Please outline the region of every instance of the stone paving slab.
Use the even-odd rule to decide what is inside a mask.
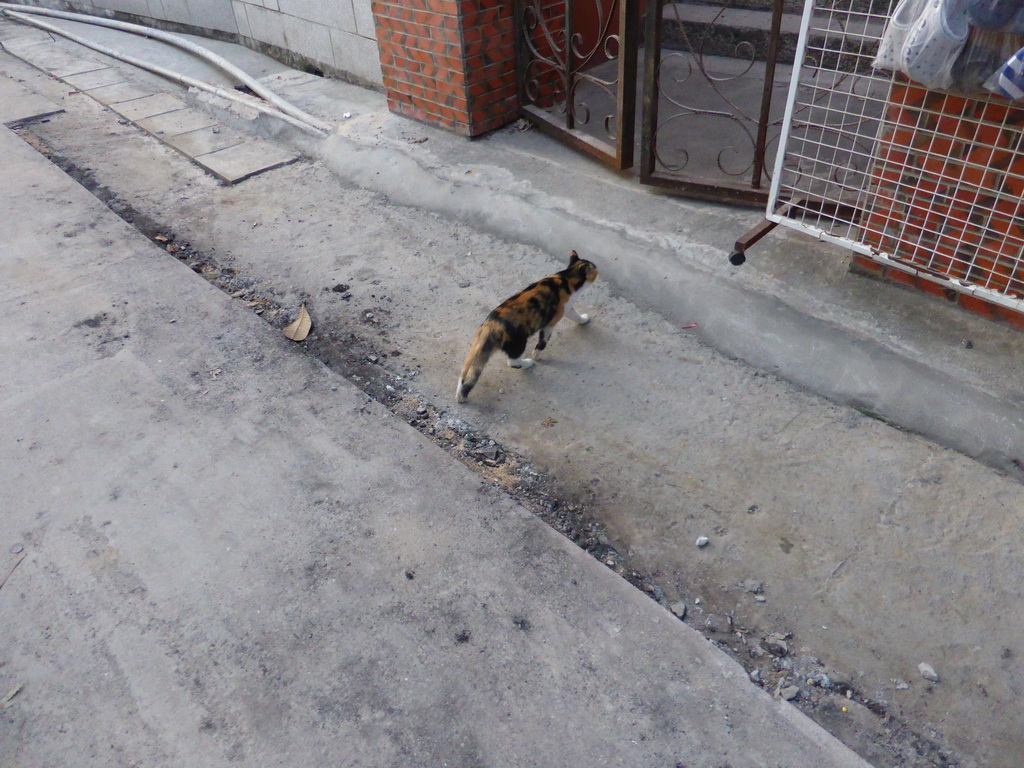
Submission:
[[[297,161],[299,154],[281,149],[277,146],[266,142],[253,141],[193,158],[194,160],[227,183],[234,184],[259,173]]]
[[[164,113],[135,121],[139,126],[152,135],[161,139],[206,128],[210,128],[217,125],[217,121],[211,116],[201,111],[186,107],[182,109]]]
[[[122,102],[118,102],[108,105],[111,109],[124,117],[137,123],[142,119],[184,109],[186,106],[184,102],[172,95],[164,93],[160,93]]]
[[[104,67],[104,68],[78,74],[63,76],[63,80],[83,91],[89,91],[99,88],[125,82],[125,77],[120,71],[112,67]]]
[[[80,55],[81,46],[67,41],[56,40],[49,33],[15,24],[1,22],[5,48],[13,55],[78,89],[193,161],[225,183],[234,184],[263,172],[296,161],[299,155],[258,139],[221,127],[216,119],[203,111],[192,108],[171,93],[161,92],[128,81],[121,70],[89,55]],[[309,80],[312,76],[296,70],[265,78],[280,83],[296,84]],[[39,101],[36,105],[18,108],[33,114],[45,106]]]
[[[43,96],[27,89],[18,83],[6,77],[0,76],[0,123],[7,125],[17,124],[28,120],[35,119],[62,112],[62,108]]]
[[[240,133],[216,126],[203,128],[170,136],[161,136],[161,140],[191,158],[209,154],[241,144],[251,139]]]
[[[48,44],[19,43],[10,47],[10,51],[34,66],[56,77],[61,77],[100,69],[106,66],[93,57],[70,51],[58,45],[51,39]]]
[[[91,89],[87,92],[89,96],[105,106],[142,98],[152,95],[152,92],[127,82],[123,82],[106,86]]]

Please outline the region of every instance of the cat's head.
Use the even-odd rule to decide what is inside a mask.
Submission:
[[[580,273],[583,275],[586,282],[593,282],[598,275],[598,269],[593,263],[587,260],[580,258],[575,250],[572,250],[570,256],[569,269]]]

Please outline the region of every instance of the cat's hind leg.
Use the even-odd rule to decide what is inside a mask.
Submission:
[[[534,360],[522,357],[527,345],[527,336],[519,332],[512,333],[502,348],[505,353],[508,357],[508,363],[509,367],[519,369],[524,368],[528,368],[534,365]]]
[[[535,353],[539,352],[545,349],[548,341],[551,338],[555,325],[549,325],[540,330],[537,344],[535,348]]]

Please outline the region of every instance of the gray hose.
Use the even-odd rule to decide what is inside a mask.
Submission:
[[[197,55],[226,72],[284,113],[300,123],[320,133],[331,132],[333,126],[316,118],[293,106],[255,79],[222,57],[190,41],[172,34],[139,25],[83,14],[72,13],[37,7],[11,4],[0,2],[0,10],[10,16],[60,35],[105,54],[181,83],[206,90],[256,107],[253,101],[238,98],[237,92],[231,92],[113,50],[36,19],[28,18],[22,14],[42,15],[111,28],[164,41]],[[261,110],[277,114],[272,110]]]

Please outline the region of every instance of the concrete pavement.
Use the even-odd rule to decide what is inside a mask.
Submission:
[[[344,301],[326,289],[341,279],[353,283],[352,314],[378,306],[400,368],[416,360],[418,396],[440,409],[448,402],[467,331],[505,283],[540,273],[560,249],[578,247],[601,263],[602,279],[586,302],[600,314],[584,333],[560,332],[555,356],[529,384],[501,392],[499,375],[460,414],[472,427],[531,457],[560,481],[581,487],[600,477],[593,509],[606,520],[614,545],[645,573],[660,573],[668,599],[687,599],[693,627],[727,611],[742,631],[793,630],[792,656],[778,660],[782,677],[802,683],[799,657],[819,656],[857,689],[854,703],[843,700],[842,687],[826,689],[831,715],[813,714],[842,736],[863,701],[915,727],[921,736],[961,747],[960,766],[1017,764],[1019,726],[1013,705],[1020,675],[1011,658],[1016,640],[1020,537],[1012,523],[1023,492],[1017,484],[956,455],[762,376],[767,370],[1013,471],[1020,434],[1020,336],[926,298],[846,274],[842,254],[786,232],[775,232],[738,271],[724,261],[732,241],[758,214],[664,198],[578,157],[533,132],[503,131],[473,143],[388,115],[380,95],[333,81],[297,77],[232,46],[229,53],[252,59],[256,73],[278,80],[291,100],[340,124],[335,136],[317,143],[213,100],[179,93],[185,101],[255,143],[260,132],[316,157],[229,187],[216,184],[138,132],[91,102],[87,82],[24,77],[69,111],[32,130],[72,159],[145,215],[252,279],[273,283],[279,302],[314,296],[320,328],[345,327]],[[947,763],[910,740],[899,757],[865,749],[866,734],[848,741],[880,765]],[[726,587],[753,576],[767,584],[767,603]],[[943,679],[936,687],[916,678],[919,660],[934,662]],[[192,379],[217,384],[227,370],[213,359]],[[644,401],[622,394],[621,370],[643,383]],[[419,288],[389,275],[389,264],[414,269]],[[153,93],[182,89],[130,74],[129,79]],[[695,533],[713,533],[714,543],[695,558],[691,543]],[[894,719],[878,717],[877,742],[887,744]],[[380,293],[393,297],[396,322],[384,322]],[[691,336],[757,366],[731,364]],[[820,689],[807,685],[798,700],[811,712]],[[536,430],[555,404],[558,428]],[[497,243],[466,230],[459,222],[499,235]],[[103,317],[87,315],[81,329],[103,328]],[[108,118],[91,124],[81,101]],[[69,47],[43,41],[57,60]],[[699,327],[680,334],[666,319]],[[125,149],[106,151],[104,135]],[[352,194],[347,184],[379,194]],[[629,304],[656,308],[661,318]]]
[[[0,320],[0,457],[5,513],[0,520],[0,695],[0,763],[5,765],[500,766],[865,766],[860,759],[791,706],[751,685],[742,669],[694,631],[499,493],[131,228],[6,128],[0,128],[0,261],[4,312]]]

